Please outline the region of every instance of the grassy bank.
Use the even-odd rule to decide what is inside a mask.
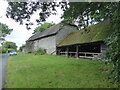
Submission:
[[[6,87],[9,88],[103,88],[114,87],[116,86],[110,83],[109,84],[108,78],[107,80],[108,73],[106,65],[103,63],[102,62],[82,59],[80,60],[72,59],[60,56],[46,55],[37,56],[30,54],[20,54],[16,56],[11,56],[9,59],[7,69],[7,80]]]

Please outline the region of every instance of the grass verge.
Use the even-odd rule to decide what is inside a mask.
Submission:
[[[7,76],[6,83],[5,87],[8,88],[112,88],[116,87],[115,85],[109,82],[107,78],[108,76],[108,72],[107,68],[108,68],[104,63],[99,61],[95,61],[84,59],[77,60],[61,56],[45,55],[36,55],[36,56],[32,54],[19,54],[16,56],[10,56],[8,63],[7,70]]]

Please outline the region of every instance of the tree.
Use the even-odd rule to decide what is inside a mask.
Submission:
[[[22,51],[25,46],[25,44],[23,44],[23,45],[19,47],[19,51],[22,52]]]
[[[112,64],[113,69],[112,67],[110,74],[110,78],[116,83],[117,83],[120,88],[120,29],[119,29],[115,31],[111,36],[106,39],[107,44],[109,47],[108,48],[108,52],[107,50],[105,59],[109,60],[108,64],[109,64],[113,63]]]
[[[19,49],[20,52],[22,52],[22,47],[23,49],[22,45]]]
[[[64,15],[62,17],[64,18],[64,22],[67,23],[73,22],[73,21],[78,23],[79,27],[83,27],[84,25],[84,28],[88,26],[90,24],[94,22],[97,22],[102,21],[109,18],[112,19],[114,11],[116,11],[117,7],[118,7],[118,3],[116,2],[79,2],[81,3],[77,2],[70,2],[69,4],[69,8],[65,10]]]
[[[1,46],[0,47],[0,53],[6,53],[7,51],[7,49]]]
[[[108,59],[111,65],[111,62],[113,67],[111,70],[111,76],[115,83],[117,83],[119,88],[120,88],[120,24],[119,26],[120,22],[120,3],[119,1],[118,6],[114,13],[113,12],[112,23],[112,29],[116,30],[115,31],[112,35],[111,33],[111,36],[107,38],[106,42],[109,47],[108,46],[108,50],[106,54],[106,59]]]
[[[0,40],[4,40],[5,37],[11,33],[13,29],[9,29],[7,25],[5,24],[0,23]]]
[[[3,42],[2,48],[8,49],[6,50],[8,51],[17,50],[17,46],[16,43],[12,42],[5,42],[4,44]]]
[[[30,21],[31,16],[37,11],[39,10],[39,18],[35,21],[38,22],[39,25],[41,22],[45,22],[46,21],[46,17],[47,19],[51,14],[55,15],[57,11],[56,8],[57,7],[62,7],[60,8],[64,10],[67,6],[67,3],[65,2],[58,2],[60,3],[54,2],[8,2],[9,5],[7,9],[7,14],[5,15],[9,18],[11,18],[17,22],[21,23],[19,24],[24,24],[23,20],[29,21],[26,23],[25,22],[27,29],[30,29],[30,25],[33,25],[33,22]]]
[[[48,22],[45,23],[40,26],[39,26],[35,29],[33,34],[35,34],[37,32],[42,32],[48,28],[56,24],[52,23],[46,23]]]

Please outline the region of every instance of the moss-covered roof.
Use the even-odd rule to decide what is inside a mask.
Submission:
[[[87,28],[87,31],[84,30],[86,29],[82,29],[78,31],[74,32],[70,34],[61,42],[60,42],[58,46],[62,46],[74,44],[83,43],[94,42],[98,41],[102,41],[108,37],[113,31],[110,27],[111,26],[109,22],[109,25],[107,21],[103,21],[105,22],[101,22],[98,24],[94,25]]]

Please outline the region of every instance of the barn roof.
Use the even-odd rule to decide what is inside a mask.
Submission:
[[[78,31],[74,32],[70,34],[61,42],[60,42],[58,46],[63,46],[75,44],[79,44],[93,42],[102,41],[108,37],[114,30],[110,29],[110,22],[109,25],[107,21],[103,21],[105,22],[101,22],[98,24],[94,25],[87,28],[87,31],[84,30],[86,29],[82,29]]]
[[[41,38],[52,35],[56,34],[60,29],[61,28],[61,24],[56,24],[58,25],[55,25],[49,28],[42,32],[39,32],[31,36],[27,41],[31,41]]]
[[[59,24],[52,26],[44,31],[42,32],[38,32],[30,37],[27,41],[32,41],[42,38],[49,36],[54,35],[59,31],[61,30],[64,25],[63,26],[60,22]],[[70,26],[76,27],[77,29],[77,26],[73,24],[67,24]]]

